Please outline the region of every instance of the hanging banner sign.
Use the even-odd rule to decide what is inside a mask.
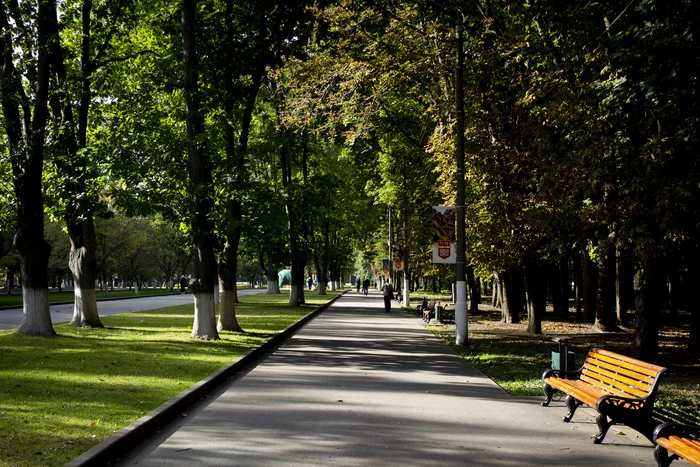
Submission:
[[[404,271],[403,258],[403,248],[399,245],[392,245],[392,266],[394,271]]]
[[[391,265],[391,261],[388,259],[383,259],[382,262],[382,273],[386,276],[388,276],[390,272]]]
[[[456,263],[455,231],[456,212],[454,207],[442,206],[432,206],[432,213],[433,243],[433,263],[453,264]]]

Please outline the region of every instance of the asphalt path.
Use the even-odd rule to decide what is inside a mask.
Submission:
[[[517,398],[511,396],[424,329],[421,320],[397,311],[384,314],[379,294],[364,295],[346,294],[250,371],[233,379],[211,398],[125,458],[119,465],[158,466],[414,466],[655,466],[652,443],[627,427],[612,427],[602,445],[594,445],[591,436],[597,432],[593,410],[580,407],[571,423],[566,424],[560,419],[568,412],[563,400],[553,401],[550,407],[540,407],[540,397]]]
[[[98,311],[100,316],[104,316],[155,309],[193,303],[193,296],[189,294],[165,294],[155,296],[136,298],[98,301]],[[0,310],[0,330],[14,330],[18,328],[23,316],[22,308]],[[50,305],[51,318],[53,323],[69,322],[72,318],[73,308],[72,304]],[[237,291],[240,296],[261,293],[266,289],[241,289]]]

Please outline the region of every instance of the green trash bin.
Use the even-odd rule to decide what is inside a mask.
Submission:
[[[561,368],[563,361],[561,357],[561,352],[557,351],[551,351],[551,368],[557,370],[561,370],[564,368]],[[577,368],[575,367],[574,352],[572,351],[568,351],[566,366],[567,371],[573,371]]]
[[[552,340],[558,344],[558,351],[551,351],[551,368],[556,370],[575,371],[574,351],[568,351],[568,347],[570,338],[569,336],[555,336]],[[566,360],[562,357],[566,354]]]
[[[443,312],[443,307],[441,306],[435,305],[435,319],[436,321],[440,321],[442,312]]]

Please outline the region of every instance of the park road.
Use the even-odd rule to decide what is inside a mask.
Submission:
[[[131,298],[104,300],[98,301],[98,312],[101,317],[110,315],[150,310],[193,303],[193,298],[191,294],[182,294],[176,293],[139,297],[135,295]],[[7,330],[16,330],[24,317],[22,308],[0,310],[0,331]],[[73,303],[67,304],[58,304],[50,306],[51,319],[54,324],[68,322],[72,319],[73,309]],[[240,289],[237,294],[242,295],[261,293],[266,289]]]
[[[179,425],[136,451],[120,465],[157,466],[462,466],[624,466],[654,465],[652,444],[628,427],[612,427],[603,445],[593,445],[591,437],[596,431],[592,409],[580,409],[573,421],[565,425],[560,418],[568,412],[562,400],[546,408],[539,406],[541,398],[513,398],[449,349],[422,326],[421,320],[394,309],[385,314],[380,294],[356,295],[353,291],[344,296],[246,374],[237,376],[206,405],[179,419]]]

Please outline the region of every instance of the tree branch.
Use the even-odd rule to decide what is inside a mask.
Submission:
[[[143,50],[132,54],[121,57],[116,57],[104,60],[100,62],[95,62],[93,70],[94,71],[106,65],[113,63],[117,63],[127,61],[135,58],[142,55],[151,54],[158,56],[161,56],[157,52],[150,50]]]
[[[95,66],[93,71],[100,67],[96,64],[98,64],[101,58],[104,54],[109,46],[112,38],[116,32],[117,25],[117,21],[121,15],[123,6],[124,0],[120,0],[117,7],[117,10],[111,22],[112,25],[105,39],[97,53],[94,60]]]

